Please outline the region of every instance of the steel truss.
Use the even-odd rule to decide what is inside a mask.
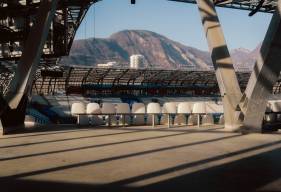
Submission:
[[[0,60],[17,60],[21,57],[24,45],[31,27],[33,24],[41,2],[40,0],[16,0],[10,1],[4,0],[0,0]],[[43,58],[57,58],[68,54],[72,45],[76,32],[88,10],[91,5],[99,1],[100,0],[60,0],[49,33],[48,37],[43,50]]]
[[[197,95],[202,95],[206,94],[213,95],[218,95],[219,93],[218,85],[214,71],[199,71],[177,70],[138,69],[103,68],[92,68],[70,67],[63,67],[61,68],[43,68],[37,71],[37,75],[33,85],[33,93],[47,95],[61,93],[66,93],[70,94],[75,93],[81,94],[99,92],[105,95],[113,95],[120,90],[134,94],[134,90],[142,91],[142,93],[147,93],[151,90],[161,90],[165,89],[176,90],[186,90],[181,93],[185,94],[189,93]],[[237,72],[238,81],[242,90],[245,90],[248,80],[250,76],[250,72]],[[277,82],[273,89],[272,93],[276,94],[280,93],[280,83]],[[160,96],[162,94],[158,92]],[[140,92],[135,93],[139,94]]]

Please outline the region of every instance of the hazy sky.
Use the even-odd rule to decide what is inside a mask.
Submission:
[[[195,47],[204,50],[208,50],[199,15],[196,5],[169,1],[165,0],[137,0],[136,5],[131,5],[129,0],[103,0],[91,7],[85,19],[77,32],[76,39],[82,39],[91,37],[102,38],[106,38],[116,32],[127,29],[137,29],[154,31],[168,37],[173,40],[177,41],[186,45]],[[263,39],[270,21],[272,14],[259,13],[250,18],[248,15],[249,11],[241,11],[229,9],[217,8],[220,20],[221,21],[228,45],[230,49],[242,47],[250,49],[254,49]]]

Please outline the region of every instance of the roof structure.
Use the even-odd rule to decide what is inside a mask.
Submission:
[[[19,59],[22,53],[24,43],[27,38],[28,34],[36,16],[41,0],[0,0],[0,60],[15,60]],[[49,34],[49,36],[43,51],[43,58],[57,58],[64,55],[68,55],[77,30],[91,5],[100,0],[67,0],[69,1],[60,0]]]
[[[36,16],[41,0],[0,0],[0,60],[4,61],[11,60],[15,61],[19,59],[21,55],[25,41]],[[102,0],[60,0],[50,31],[49,36],[44,48],[42,62],[56,63],[56,59],[62,56],[68,55],[74,39],[76,32],[87,12],[90,6]],[[277,0],[215,0],[215,4],[220,7],[248,10],[254,12],[258,11],[272,13],[275,9],[277,4]],[[196,0],[170,0],[168,1],[191,3],[196,3]]]
[[[50,68],[43,68],[37,71],[37,75],[33,87],[33,94],[43,94],[48,95],[57,93],[80,94],[84,94],[88,91],[104,91],[109,94],[114,94],[114,91],[125,90],[133,92],[135,90],[160,90],[164,89],[169,90],[183,90],[179,94],[185,94],[193,91],[198,92],[199,95],[208,92],[208,94],[219,94],[218,85],[214,71],[201,71],[179,70],[147,69],[112,68],[66,67],[54,67]],[[250,76],[250,72],[236,72],[241,89],[244,90],[246,87]],[[273,95],[281,93],[281,75],[272,90]]]
[[[169,89],[174,90],[176,89],[181,90],[185,90],[185,93],[189,91],[202,90],[202,91],[207,90],[212,94],[218,93],[218,86],[214,71],[199,71],[177,70],[144,69],[136,69],[104,68],[95,68],[63,67],[65,68],[49,69],[43,69],[37,72],[37,76],[33,88],[34,93],[38,94],[42,94],[69,93],[79,93],[83,94],[87,91],[118,90],[146,90],[150,89],[153,90]],[[250,74],[249,72],[241,72],[237,73],[241,88],[243,89],[246,87]]]
[[[71,68],[63,70],[63,75],[66,79],[60,79],[65,89],[70,85],[76,84],[82,87],[87,87],[111,85],[116,86],[147,86],[151,84],[159,86],[178,87],[190,85],[218,86],[213,72],[204,72],[204,77],[202,72],[190,71],[183,71],[151,70],[145,69],[141,70],[125,69],[102,69],[94,68],[90,69],[82,68]],[[13,76],[13,70],[16,67],[17,61],[21,56],[25,41],[36,16],[41,0],[0,0],[0,68],[2,87],[2,92],[9,83],[10,78]],[[56,65],[58,60],[61,56],[68,55],[74,39],[76,32],[87,12],[90,6],[102,0],[67,0],[69,1],[60,0],[50,31],[48,39],[44,47],[41,63],[45,66],[49,66]],[[259,11],[264,12],[273,13],[277,5],[277,0],[214,0],[215,4],[220,7],[237,9],[248,10],[254,13]],[[246,86],[249,74],[247,73],[238,73],[242,88]],[[170,1],[195,4],[196,0],[168,0]],[[57,84],[50,82],[50,85]]]

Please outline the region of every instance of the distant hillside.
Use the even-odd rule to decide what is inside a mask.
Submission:
[[[69,56],[62,59],[61,64],[68,65],[89,65],[94,66],[100,63],[104,63],[112,61],[116,61],[119,67],[129,67],[129,56],[135,54],[144,54],[146,66],[152,68],[177,69],[181,68],[210,69],[212,68],[212,64],[210,56],[208,52],[202,51],[195,48],[186,46],[171,40],[159,34],[153,32],[140,30],[126,30],[114,34],[106,39],[95,38],[95,39],[78,40],[74,41],[71,51]],[[236,67],[242,70],[251,70],[258,52],[255,50],[252,52],[241,48],[232,51],[231,53]]]

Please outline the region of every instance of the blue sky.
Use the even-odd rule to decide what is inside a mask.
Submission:
[[[208,49],[207,43],[203,31],[198,11],[196,5],[169,1],[165,0],[137,0],[136,5],[131,5],[129,0],[103,0],[90,8],[88,13],[77,33],[76,39],[83,39],[92,37],[101,38],[106,38],[116,32],[127,29],[136,29],[153,31],[161,34],[171,39],[186,45],[195,47],[204,50]],[[229,48],[232,49],[241,47],[249,49],[254,49],[263,39],[272,16],[271,14],[259,13],[250,18],[247,11],[217,8],[222,25]]]

